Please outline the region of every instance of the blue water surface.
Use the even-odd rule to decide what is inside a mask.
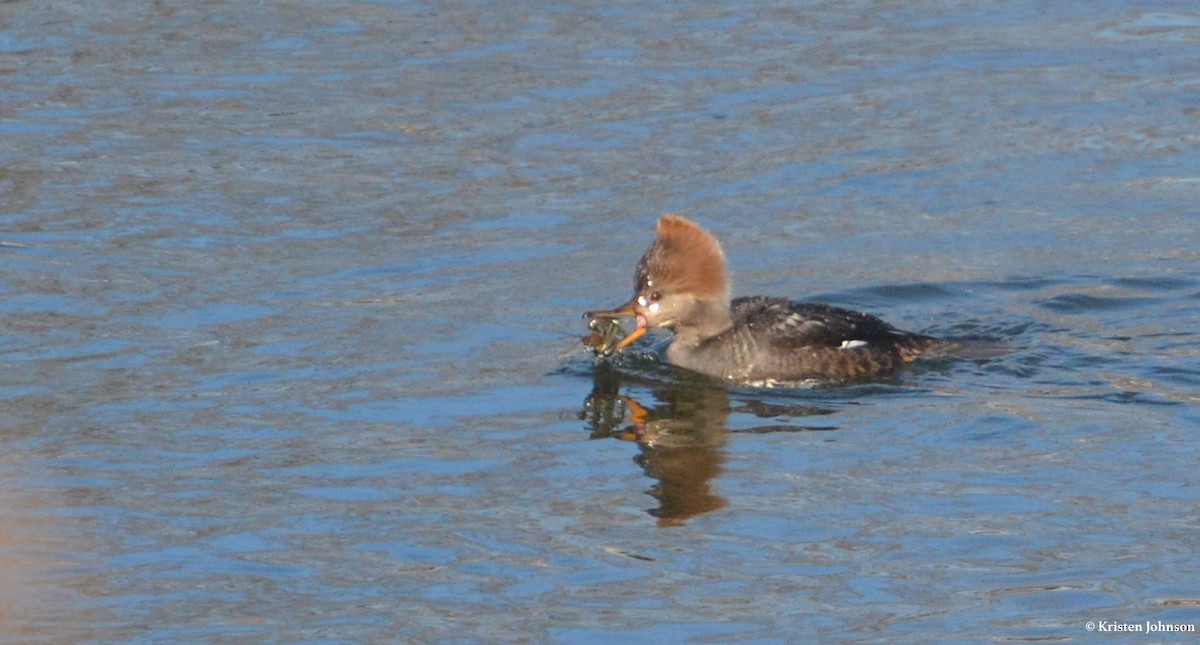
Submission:
[[[1110,641],[1129,636],[1089,632],[1088,622],[1199,626],[1200,271],[1198,262],[1200,25],[1188,3],[766,2],[440,3],[340,1],[315,3],[7,3],[0,7],[0,359],[0,641],[17,643],[826,642]],[[713,383],[664,364],[661,335],[598,363],[581,346],[582,311],[624,302],[656,216],[672,210],[695,218],[722,239],[739,295],[766,293],[856,307],[923,334],[987,341],[989,351],[925,363],[878,383],[764,390]],[[1193,642],[1193,634],[1136,634],[1137,642]]]

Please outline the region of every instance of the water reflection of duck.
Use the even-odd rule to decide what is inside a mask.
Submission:
[[[678,525],[692,517],[722,508],[727,502],[713,491],[713,480],[720,472],[725,458],[722,448],[728,436],[727,421],[730,409],[728,392],[714,384],[691,383],[686,386],[667,386],[655,390],[654,394],[659,403],[652,410],[619,393],[620,377],[608,363],[598,363],[596,369],[594,389],[584,406],[593,438],[609,437],[638,442],[640,453],[634,460],[648,476],[658,481],[648,493],[659,501],[659,507],[648,512],[659,519],[659,526]],[[632,423],[624,425],[626,415]]]
[[[585,402],[581,417],[587,421],[592,438],[612,438],[636,442],[641,450],[634,460],[648,476],[658,481],[649,492],[660,504],[648,514],[658,518],[660,527],[678,525],[695,516],[723,508],[727,501],[716,493],[714,483],[725,461],[725,445],[731,434],[750,434],[836,430],[832,425],[797,425],[789,423],[770,423],[762,425],[746,425],[730,430],[730,416],[735,414],[755,420],[768,419],[825,417],[835,414],[835,410],[819,406],[774,404],[751,398],[734,403],[730,393],[723,383],[685,370],[675,370],[671,377],[646,382],[641,375],[629,375],[648,387],[655,403],[648,407],[621,393],[622,375],[609,361],[598,361],[595,365],[593,389]]]
[[[823,304],[803,303],[763,296],[737,298],[731,301],[724,255],[716,238],[695,223],[676,215],[664,215],[658,222],[656,237],[637,265],[634,296],[629,302],[609,311],[587,313],[592,319],[634,315],[637,329],[601,354],[620,350],[652,328],[661,327],[674,331],[674,338],[667,351],[667,361],[675,365],[733,382],[764,385],[810,380],[870,378],[894,373],[897,368],[945,344],[935,338],[899,330],[875,316]]]

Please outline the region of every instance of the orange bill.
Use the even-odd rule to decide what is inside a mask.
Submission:
[[[584,319],[593,318],[613,318],[625,316],[634,316],[637,314],[633,309],[633,302],[629,302],[610,310],[592,311],[588,311],[583,314]]]
[[[614,353],[621,350],[632,343],[646,333],[647,327],[639,326],[633,331],[619,342],[613,349]]]

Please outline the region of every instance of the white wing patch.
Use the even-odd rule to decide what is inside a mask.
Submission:
[[[826,327],[823,322],[809,318],[799,313],[791,313],[776,324],[777,328],[784,330],[783,333],[813,333],[817,330]]]
[[[838,349],[852,349],[859,348],[867,346],[867,341],[859,340],[844,340]]]

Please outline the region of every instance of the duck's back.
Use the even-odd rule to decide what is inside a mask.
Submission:
[[[781,298],[754,296],[734,299],[731,305],[732,328],[691,348],[668,349],[668,359],[673,363],[711,375],[741,382],[776,382],[870,378],[889,374],[940,342],[934,338],[900,330],[871,315],[825,304],[796,302]]]

